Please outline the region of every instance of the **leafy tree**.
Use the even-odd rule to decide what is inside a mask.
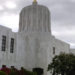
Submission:
[[[52,61],[48,66],[48,72],[49,70],[52,74],[53,75],[59,75],[57,74],[66,75],[75,75],[75,55],[71,54],[61,53],[60,54],[55,56],[52,60]]]

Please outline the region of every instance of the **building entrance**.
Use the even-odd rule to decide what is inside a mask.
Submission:
[[[38,75],[43,75],[43,69],[41,68],[33,68],[33,72],[36,72],[37,74]]]

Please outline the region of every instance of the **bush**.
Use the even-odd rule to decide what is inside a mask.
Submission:
[[[9,75],[18,75],[16,74],[18,73],[13,70],[12,69]]]
[[[7,75],[5,72],[1,71],[0,70],[0,75]]]
[[[11,68],[9,68],[5,67],[1,68],[0,75],[37,75],[37,73],[35,72],[29,71],[25,69],[22,67],[21,66],[21,70],[16,69],[13,65]]]
[[[11,70],[9,75],[19,75],[19,71],[14,67],[12,65]]]
[[[20,75],[38,75],[34,72],[32,72],[27,70],[22,67],[20,71]]]
[[[26,75],[37,75],[35,72],[27,71],[26,70]]]

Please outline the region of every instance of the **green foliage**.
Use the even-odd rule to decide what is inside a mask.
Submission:
[[[53,58],[52,63],[51,62],[48,66],[48,70],[49,72],[49,69],[52,74],[53,75],[61,74],[62,75],[75,75],[75,55],[71,54],[60,53],[62,54],[58,55],[57,55]]]
[[[18,73],[13,70],[12,69],[9,75],[18,75],[16,74]]]
[[[17,72],[19,72],[16,68],[12,67],[9,75],[18,75],[19,73]]]
[[[14,67],[11,68],[9,73],[7,73],[8,71],[7,69],[4,69],[5,70],[5,72],[2,71],[0,71],[0,75],[38,75],[35,72],[29,71],[25,69],[22,67],[21,70],[19,70]],[[5,73],[6,72],[6,73]]]
[[[1,71],[0,70],[0,75],[7,75],[5,72]]]
[[[29,75],[36,75],[36,73],[35,72],[27,71],[26,70],[26,74]]]
[[[34,72],[32,72],[27,70],[22,67],[21,70],[22,71],[24,75],[38,75]]]

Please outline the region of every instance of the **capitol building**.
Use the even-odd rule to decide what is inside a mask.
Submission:
[[[32,4],[32,5],[27,6],[22,9],[20,13],[19,22],[19,31],[15,33],[16,32],[12,32],[12,30],[6,27],[0,26],[0,68],[3,65],[7,65],[8,67],[13,66],[14,66],[19,69],[19,68],[23,66],[25,68],[29,70],[33,70],[35,68],[42,68],[43,70],[43,74],[46,75],[50,75],[47,71],[48,64],[49,64],[54,56],[59,54],[61,52],[69,53],[71,49],[70,50],[70,46],[69,44],[58,39],[53,36],[51,32],[51,15],[49,9],[45,6],[37,4],[39,3],[35,0],[34,0]]]

